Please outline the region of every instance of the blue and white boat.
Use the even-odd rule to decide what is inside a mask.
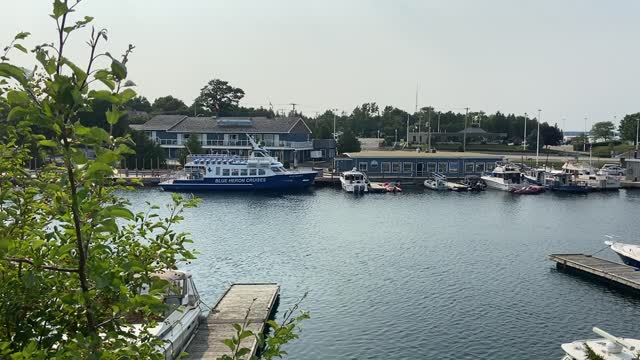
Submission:
[[[640,268],[640,245],[629,244],[616,242],[612,241],[605,241],[605,244],[609,246],[621,259],[625,264],[633,267]]]
[[[266,150],[261,148],[249,137],[253,149],[249,157],[243,157],[235,155],[221,154],[189,155],[185,167],[185,171],[181,176],[161,182],[159,186],[168,191],[198,191],[221,190],[288,190],[304,188],[311,186],[318,172],[309,170],[301,170],[291,171],[284,168],[283,164],[269,154]]]

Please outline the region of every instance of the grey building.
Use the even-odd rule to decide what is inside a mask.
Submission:
[[[630,181],[636,182],[640,181],[640,158],[632,158],[630,159],[622,159],[622,165],[625,169],[625,180]]]
[[[314,145],[311,139],[311,131],[302,118],[298,117],[283,117],[277,118],[255,117],[230,117],[226,118],[206,117],[192,117],[181,115],[158,115],[141,125],[131,125],[133,129],[146,132],[150,139],[158,143],[166,152],[168,159],[178,159],[181,150],[190,137],[197,137],[205,150],[209,153],[225,153],[248,156],[251,149],[250,143],[247,136],[251,136],[255,141],[262,145],[281,161],[292,165],[311,159],[311,153],[314,149]]]

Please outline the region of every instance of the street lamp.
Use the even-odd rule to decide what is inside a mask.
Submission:
[[[537,129],[536,148],[536,166],[538,166],[539,147],[540,126],[541,118],[541,109],[538,109]]]
[[[528,116],[526,112],[524,114],[524,126],[523,143],[523,151],[526,151],[526,143],[527,135],[526,130],[527,120],[527,116]]]
[[[636,153],[638,150],[638,144],[640,129],[640,116],[638,119],[637,117],[637,121],[636,138],[636,143],[635,147]],[[637,154],[636,155],[637,157]]]

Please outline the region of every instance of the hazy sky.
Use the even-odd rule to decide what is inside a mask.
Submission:
[[[356,105],[370,101],[414,111],[416,83],[419,87],[418,105],[458,111],[468,106],[472,111],[530,113],[542,109],[542,120],[562,125],[565,117],[567,129],[583,129],[585,114],[591,122],[618,119],[625,114],[640,111],[640,0],[599,1],[591,0],[448,0],[444,1],[288,0],[198,0],[168,1],[84,0],[79,6],[78,15],[93,15],[95,26],[109,28],[109,41],[105,49],[114,54],[121,53],[129,42],[137,46],[129,64],[129,77],[138,84],[137,91],[151,100],[170,93],[190,105],[208,79],[221,78],[245,90],[244,104],[250,106],[274,104],[274,108],[290,109],[287,103],[295,102],[309,116],[331,107],[350,112]],[[17,31],[31,31],[30,45],[54,41],[54,24],[49,16],[52,1],[44,0],[7,1],[0,16],[0,44],[6,44]],[[84,59],[87,53],[82,34],[78,33],[70,50],[70,57]],[[28,58],[14,55],[14,60],[26,66]]]

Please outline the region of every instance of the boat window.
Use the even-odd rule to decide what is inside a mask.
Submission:
[[[221,168],[220,167],[216,167],[215,174],[219,176],[221,172]]]
[[[403,172],[408,173],[412,173],[413,171],[413,163],[409,162],[404,162],[403,165]]]
[[[251,168],[253,169],[249,169],[249,175],[252,176],[256,176],[257,172],[257,169]]]
[[[279,173],[282,171],[278,168],[272,168],[272,171],[275,173]]]
[[[392,172],[395,173],[400,173],[401,171],[401,163],[399,162],[393,162],[392,165]]]
[[[476,172],[481,173],[485,171],[485,164],[480,162],[479,162],[477,163],[476,164]]]
[[[474,162],[469,162],[465,161],[465,173],[474,173],[475,166]]]
[[[228,168],[224,168],[223,170],[222,168],[222,176],[229,176],[230,174],[230,170]]]
[[[382,172],[385,173],[390,173],[391,171],[391,164],[388,162],[382,162],[381,166],[382,168]]]
[[[368,163],[366,162],[361,162],[357,165],[359,166],[359,170],[362,171],[367,171],[368,169]]]
[[[449,162],[449,172],[452,173],[458,173],[459,171],[459,163],[457,162]]]
[[[266,171],[263,169],[258,169],[258,175],[266,175]]]
[[[439,162],[438,165],[438,172],[443,173],[447,173],[448,167],[446,162]]]
[[[247,169],[241,169],[240,171],[240,175],[243,176],[247,176],[248,174],[248,173]]]
[[[234,176],[239,176],[239,169],[232,169],[231,171],[231,175]]]

